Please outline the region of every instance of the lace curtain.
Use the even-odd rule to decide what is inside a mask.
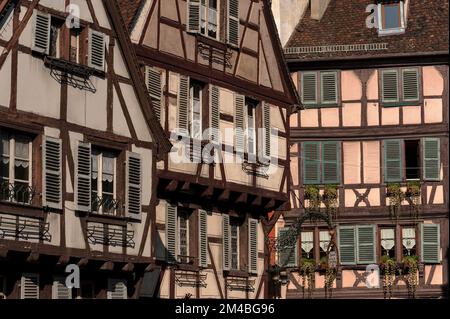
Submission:
[[[381,229],[381,245],[384,249],[389,250],[391,250],[395,245],[395,230],[393,229]]]
[[[302,250],[306,252],[306,253],[310,253],[312,251],[313,247],[313,232],[302,232],[301,235],[301,242]]]
[[[402,243],[405,248],[409,250],[413,248],[416,244],[415,233],[415,229],[413,228],[403,228],[402,231]]]
[[[330,235],[328,231],[321,231],[319,234],[320,246],[324,252],[325,251],[326,251],[330,242]]]

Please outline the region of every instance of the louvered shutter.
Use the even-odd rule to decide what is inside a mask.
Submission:
[[[424,180],[431,180],[440,181],[440,140],[437,138],[424,138],[423,141],[424,153],[423,151],[424,175]]]
[[[213,142],[218,143],[220,142],[219,138],[220,120],[220,92],[217,86],[210,86],[210,126],[212,130],[211,135],[211,141],[215,141]],[[217,132],[217,134],[214,133]]]
[[[128,217],[132,217],[134,219],[141,219],[142,191],[142,164],[141,155],[136,153],[130,152],[127,151],[126,166],[126,212]]]
[[[263,121],[265,133],[264,140],[264,156],[268,158],[270,161],[271,155],[271,143],[270,145],[271,139],[271,128],[270,113],[270,109],[271,107],[269,103],[265,102],[263,102]]]
[[[401,140],[386,140],[384,143],[385,172],[385,182],[401,182],[403,178],[402,163],[402,150],[403,144]]]
[[[403,100],[406,101],[418,101],[419,99],[419,74],[418,69],[404,69],[402,70],[403,80]]]
[[[51,16],[52,15],[36,11],[35,16],[34,34],[33,45],[32,50],[44,54],[49,54],[50,40],[51,20]]]
[[[340,177],[340,162],[339,158],[340,154],[339,148],[340,149],[338,142],[322,142],[322,176],[324,184],[338,184]]]
[[[103,33],[90,29],[89,32],[89,67],[91,67],[104,72],[105,50],[105,36]]]
[[[72,289],[67,288],[65,284],[65,279],[63,278],[56,278],[53,283],[52,290],[52,299],[72,299]]]
[[[187,13],[187,32],[189,32],[196,33],[200,31],[200,0],[187,0],[187,4],[188,8]]]
[[[383,71],[382,72],[382,98],[383,102],[397,102],[399,101],[398,90],[398,72],[395,70],[385,70]]]
[[[337,104],[338,102],[338,92],[337,73],[335,72],[322,72],[321,75],[321,97],[322,101],[320,101],[324,104]]]
[[[237,46],[239,45],[239,24],[240,26],[239,17],[239,0],[228,0],[228,28],[227,37],[228,43],[232,45]]]
[[[258,241],[258,221],[254,219],[249,219],[248,224],[248,254],[249,262],[248,260],[249,269],[249,273],[253,274],[257,274],[258,272],[258,245],[257,247]]]
[[[295,240],[295,245],[285,245],[280,248],[278,254],[278,259],[279,266],[284,267],[297,267],[298,254],[297,250],[298,250],[297,240]],[[289,228],[281,228],[278,232],[278,239],[284,243],[288,243],[291,239],[286,238],[288,231],[289,233]]]
[[[23,274],[21,278],[21,299],[39,299],[39,275],[37,274],[32,274],[28,273],[30,274]]]
[[[127,289],[127,285],[125,280],[113,279],[108,279],[107,299],[126,299],[128,298]]]
[[[199,210],[199,266],[202,267],[207,267],[208,265],[208,261],[207,257],[208,253],[208,244],[207,223],[207,212],[203,210]]]
[[[231,246],[230,241],[230,220],[228,215],[223,215],[222,231],[223,237],[223,270],[230,270],[231,262],[231,254],[230,250]]]
[[[313,72],[304,72],[306,73],[302,73],[302,91],[301,93],[302,103],[306,105],[309,104],[317,104],[317,73]]]
[[[187,133],[188,131],[188,119],[189,97],[189,77],[184,76],[180,76],[179,88],[178,97],[178,128],[186,130]]]
[[[61,189],[62,181],[62,143],[60,139],[49,137],[44,137],[43,149],[43,206],[58,209],[62,209],[62,187]]]
[[[440,263],[440,224],[421,224],[421,258],[422,262],[427,263]]]
[[[339,255],[341,264],[346,265],[351,265],[356,264],[356,240],[355,227],[351,226],[340,226],[339,229]]]
[[[304,184],[320,184],[320,144],[317,142],[306,142],[302,144],[303,148],[303,178]]]
[[[167,203],[166,212],[166,245],[167,253],[166,258],[168,263],[175,263],[177,258],[177,247],[176,242],[177,242],[176,238],[177,234],[177,206]]]
[[[153,109],[159,121],[161,119],[161,115],[162,87],[161,72],[153,68],[146,67],[146,83],[149,94],[151,98],[152,104]]]
[[[235,137],[235,145],[237,153],[244,153],[244,115],[245,101],[245,97],[242,95],[238,94],[234,94],[235,122],[235,130],[236,128]]]
[[[76,166],[75,175],[75,192],[76,208],[78,211],[89,212],[91,211],[91,144],[79,142],[78,145]]]
[[[357,242],[358,243],[357,250],[357,264],[366,264],[375,263],[376,256],[375,247],[375,227],[372,225],[357,226],[357,237],[358,235]]]

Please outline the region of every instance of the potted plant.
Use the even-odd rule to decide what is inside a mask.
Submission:
[[[394,184],[388,184],[387,187],[387,192],[386,194],[388,198],[389,196],[389,203],[390,213],[391,217],[398,217],[398,215],[404,195],[402,191],[401,190],[401,185],[397,183],[392,183]]]
[[[392,290],[395,278],[396,271],[397,267],[397,263],[396,260],[387,255],[383,255],[381,258],[380,265],[380,269],[382,276],[383,290],[384,294],[384,298],[389,297],[389,300],[392,296]]]
[[[302,283],[303,297],[304,297],[305,292],[305,288],[307,285],[308,297],[309,298],[311,298],[313,289],[314,289],[315,276],[315,272],[316,264],[314,259],[303,258],[301,261],[300,268],[300,274],[302,277]]]
[[[406,281],[408,290],[408,294],[410,298],[415,298],[415,295],[418,283],[417,272],[418,274],[418,260],[419,260],[418,256],[405,256],[402,261],[403,265],[403,272],[405,276]]]
[[[315,185],[307,185],[305,188],[305,193],[304,198],[309,200],[309,204],[310,208],[318,208],[320,205],[321,200],[320,195],[320,191],[319,186]]]

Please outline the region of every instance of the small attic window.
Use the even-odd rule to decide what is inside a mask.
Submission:
[[[391,1],[380,1],[378,4],[378,31],[379,35],[387,35],[403,33],[405,32],[405,19],[404,0]]]

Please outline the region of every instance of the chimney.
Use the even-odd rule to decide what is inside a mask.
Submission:
[[[308,6],[310,0],[272,0],[271,4],[273,13],[282,45],[285,46],[292,33],[294,32],[295,28],[299,22],[302,18]]]
[[[331,0],[310,0],[311,2],[311,18],[317,20],[321,20]]]

